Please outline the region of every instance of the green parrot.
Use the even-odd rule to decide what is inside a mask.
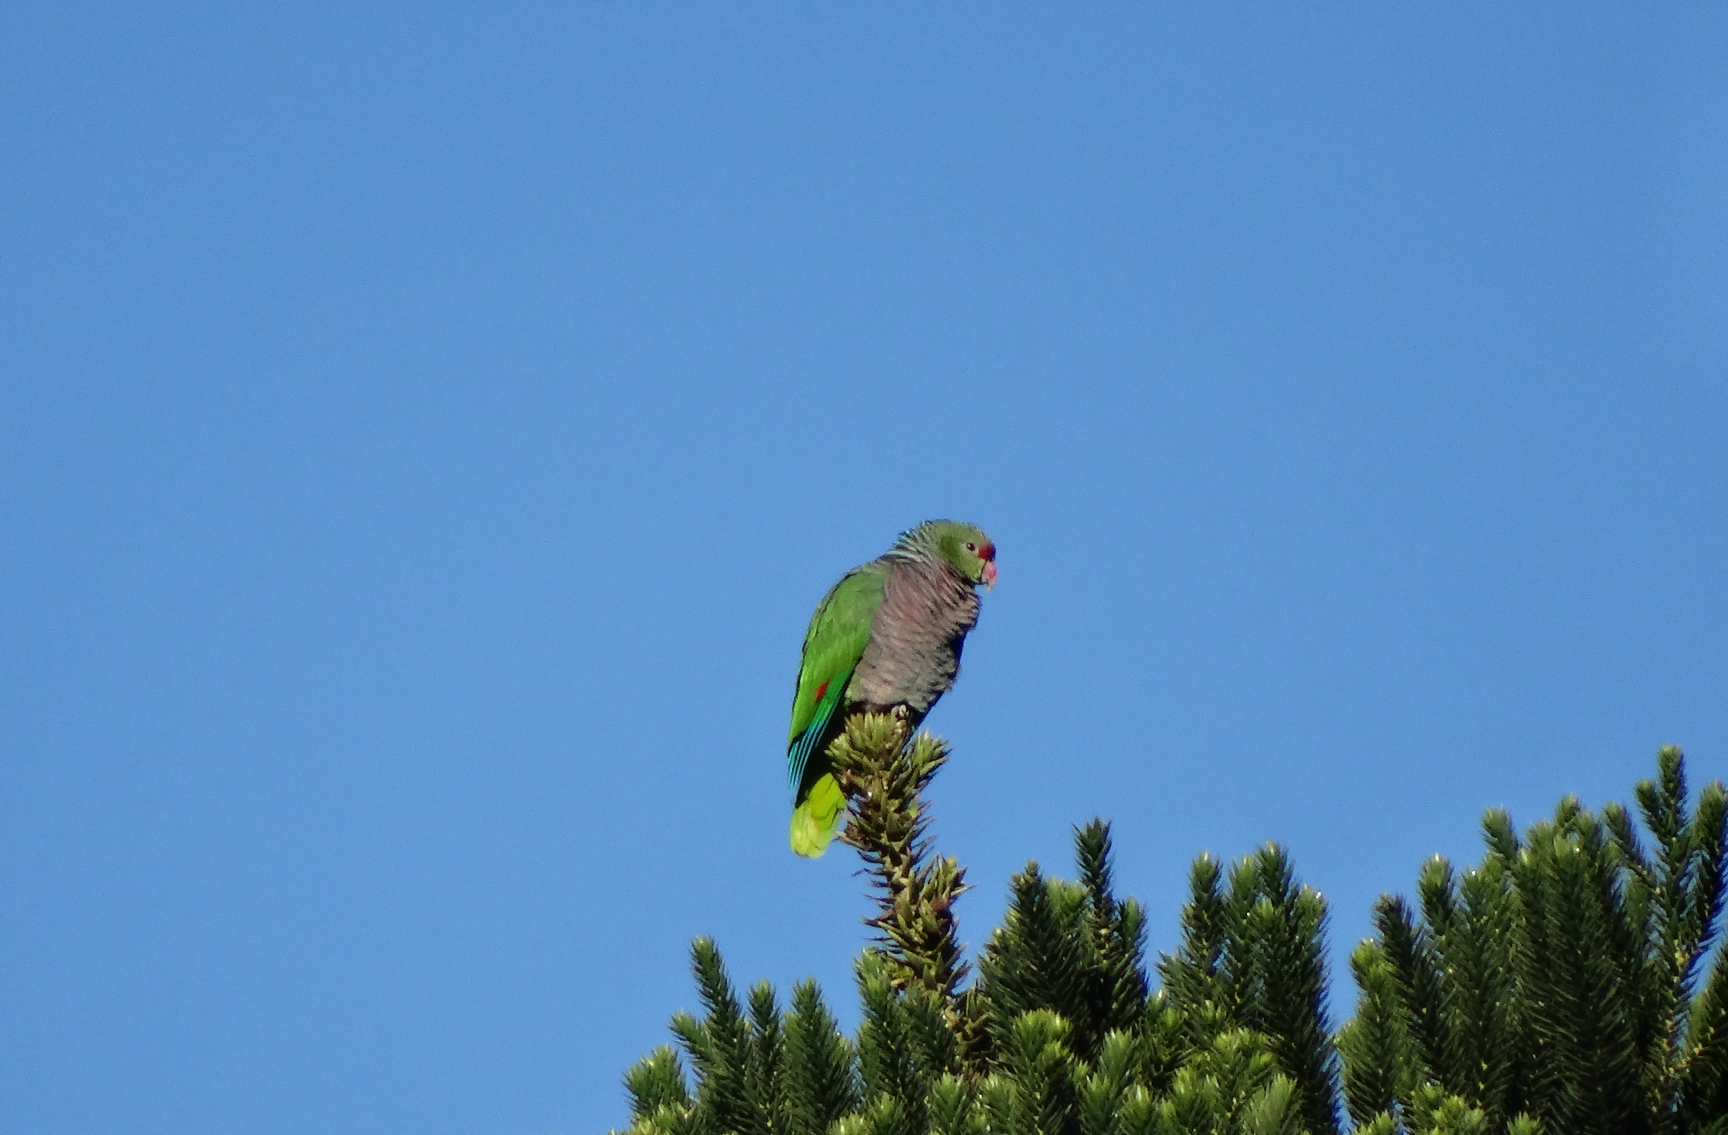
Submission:
[[[827,749],[852,712],[886,712],[902,706],[914,727],[956,680],[964,638],[976,622],[980,607],[977,586],[993,589],[997,576],[995,543],[974,524],[933,519],[902,533],[887,553],[846,573],[821,599],[805,636],[792,710],[787,769],[794,800],[789,839],[793,850],[806,857],[820,857],[840,825],[846,802],[831,770]]]

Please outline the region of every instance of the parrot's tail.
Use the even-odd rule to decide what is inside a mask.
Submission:
[[[845,813],[845,798],[832,774],[824,773],[813,783],[802,801],[793,810],[790,827],[790,845],[798,855],[814,858],[821,856],[839,828]]]

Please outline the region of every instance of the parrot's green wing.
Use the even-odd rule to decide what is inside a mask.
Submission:
[[[796,800],[804,773],[808,767],[810,757],[819,738],[823,735],[843,697],[853,669],[849,668],[829,683],[830,687],[814,705],[809,725],[790,741],[788,753],[788,782]]]
[[[788,752],[788,777],[796,805],[792,823],[793,849],[804,855],[820,855],[837,826],[845,802],[826,765],[825,750],[837,730],[836,714],[844,702],[847,686],[869,640],[871,624],[883,593],[883,568],[868,564],[847,574],[831,588],[815,612],[806,635],[793,705]]]

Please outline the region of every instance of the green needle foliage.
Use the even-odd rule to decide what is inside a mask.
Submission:
[[[948,757],[945,743],[922,732],[907,743],[905,719],[891,715],[854,714],[828,751],[837,779],[850,804],[849,817],[840,839],[858,850],[867,867],[881,912],[868,923],[880,933],[878,946],[898,988],[919,987],[934,996],[951,1023],[957,1020],[957,992],[967,973],[952,904],[966,889],[963,870],[952,857],[932,857],[928,836],[929,817],[923,803],[923,792]]]
[[[1440,857],[1425,863],[1418,879],[1420,914],[1390,895],[1375,907],[1377,937],[1360,944],[1351,960],[1360,992],[1356,1016],[1338,1036],[1349,1113],[1361,1124],[1380,1114],[1498,1134],[1532,1126],[1567,1135],[1687,1135],[1728,1132],[1728,1035],[1724,1034],[1723,995],[1728,989],[1728,964],[1719,950],[1703,992],[1695,991],[1717,931],[1724,892],[1724,789],[1713,782],[1690,805],[1681,752],[1671,746],[1658,753],[1658,777],[1637,785],[1637,804],[1652,845],[1647,849],[1626,809],[1611,804],[1597,817],[1570,797],[1520,838],[1505,813],[1491,810],[1484,818],[1485,858],[1461,874]]]
[[[1317,892],[1297,884],[1287,856],[1277,845],[1268,845],[1232,867],[1226,884],[1220,864],[1205,854],[1195,861],[1190,876],[1190,900],[1182,912],[1183,942],[1176,953],[1165,958],[1159,968],[1172,1002],[1186,1011],[1191,1042],[1205,1044],[1221,1028],[1247,1030],[1265,1038],[1279,1071],[1293,1082],[1305,1128],[1315,1135],[1336,1133],[1337,1060],[1326,1024],[1324,942],[1325,904]]]
[[[1715,946],[1723,906],[1728,795],[1714,782],[1691,801],[1678,749],[1660,751],[1657,777],[1636,787],[1641,830],[1618,804],[1594,815],[1570,799],[1520,837],[1504,812],[1487,813],[1483,863],[1460,872],[1438,857],[1421,866],[1414,901],[1385,895],[1374,908],[1375,935],[1357,946],[1349,963],[1359,992],[1354,1016],[1335,1032],[1328,1028],[1324,901],[1298,880],[1284,850],[1271,844],[1227,867],[1206,854],[1192,864],[1177,948],[1148,969],[1143,908],[1113,890],[1110,826],[1096,820],[1075,831],[1076,882],[1049,877],[1033,862],[1011,879],[1008,913],[980,950],[970,986],[953,907],[965,877],[955,860],[934,854],[923,793],[947,756],[946,745],[891,716],[857,715],[829,751],[851,807],[843,839],[861,853],[879,909],[855,969],[863,1016],[856,1038],[844,1036],[813,981],[798,983],[785,1009],[765,982],[740,999],[711,940],[698,938],[691,951],[702,1014],[678,1013],[671,1025],[681,1050],[658,1048],[626,1072],[633,1135],[1341,1135],[1340,1103],[1360,1135],[1728,1135],[1728,962]]]

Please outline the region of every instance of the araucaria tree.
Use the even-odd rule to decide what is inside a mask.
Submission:
[[[1433,1112],[1445,1096],[1462,1102],[1484,1130],[1499,1130],[1518,1112],[1535,1116],[1552,1132],[1582,1135],[1682,1135],[1728,1131],[1728,966],[1720,950],[1700,992],[1698,978],[1716,937],[1724,890],[1724,789],[1718,781],[1707,785],[1691,808],[1680,750],[1666,747],[1658,755],[1658,777],[1638,784],[1635,797],[1650,841],[1647,847],[1626,809],[1613,803],[1596,816],[1570,797],[1520,838],[1505,812],[1489,811],[1482,822],[1487,851],[1480,865],[1460,873],[1438,856],[1424,865],[1418,880],[1419,914],[1402,897],[1384,896],[1374,909],[1378,935],[1357,947],[1351,963],[1361,990],[1355,1017],[1338,1034],[1349,1112],[1360,1121]]]
[[[1046,876],[1034,862],[1010,881],[1010,909],[980,950],[971,982],[952,907],[965,886],[963,868],[934,850],[922,793],[946,758],[946,745],[891,715],[852,714],[827,756],[848,805],[842,839],[862,854],[879,908],[855,968],[863,1012],[857,1036],[844,1036],[813,981],[797,983],[786,1005],[766,982],[739,998],[710,939],[692,947],[702,1015],[678,1014],[671,1025],[679,1047],[660,1047],[626,1073],[634,1135],[1338,1135],[1348,1130],[1376,1135],[1728,1135],[1728,962],[1715,946],[1724,892],[1725,790],[1713,781],[1691,802],[1678,749],[1660,751],[1657,777],[1636,786],[1644,833],[1617,804],[1593,814],[1571,799],[1520,837],[1504,812],[1487,813],[1483,862],[1461,872],[1437,857],[1421,868],[1414,903],[1389,894],[1375,906],[1376,933],[1350,959],[1359,992],[1354,1016],[1334,1032],[1328,1022],[1324,900],[1298,880],[1285,852],[1271,844],[1228,867],[1204,854],[1193,864],[1178,946],[1148,966],[1142,908],[1113,890],[1109,826],[1096,820],[1076,831],[1077,882]]]

